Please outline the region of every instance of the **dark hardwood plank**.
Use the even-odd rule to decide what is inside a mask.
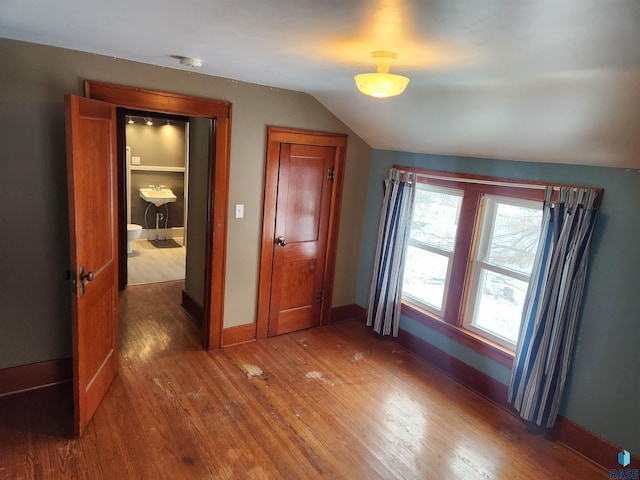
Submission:
[[[227,479],[317,479],[387,479],[438,478],[487,479],[604,478],[607,472],[563,446],[527,429],[519,420],[389,340],[380,340],[356,320],[206,352],[200,347],[198,327],[180,306],[182,282],[127,288],[120,300],[122,317],[120,372],[81,439],[72,438],[71,390],[67,384],[0,398],[0,478],[110,479],[114,478]]]

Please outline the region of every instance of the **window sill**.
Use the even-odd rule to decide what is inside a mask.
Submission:
[[[474,333],[459,327],[434,318],[427,312],[415,306],[402,302],[401,313],[402,313],[415,320],[480,353],[510,368],[513,368],[514,353],[509,350]]]

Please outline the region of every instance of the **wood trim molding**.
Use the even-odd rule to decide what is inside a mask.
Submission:
[[[85,96],[108,102],[120,107],[185,116],[195,116],[213,119],[210,143],[210,167],[207,212],[207,224],[205,286],[205,304],[202,317],[203,344],[205,349],[212,350],[220,348],[222,343],[222,331],[224,323],[224,301],[229,183],[232,104],[228,102],[99,82],[87,80],[85,84]],[[119,219],[121,231],[126,228],[124,219]]]
[[[618,469],[622,468],[617,463],[617,454],[623,449],[594,434],[575,423],[561,416],[557,420],[555,426],[547,433],[554,439],[575,451],[586,458],[603,467],[609,470],[613,468]],[[631,464],[628,468],[638,468],[640,465],[640,457],[631,455]]]
[[[273,126],[268,126],[268,134],[273,142],[280,143],[294,143],[307,145],[328,146],[333,146],[339,148],[347,148],[347,134],[289,128]]]
[[[400,328],[399,335],[396,341],[411,352],[435,366],[453,379],[463,384],[502,408],[519,417],[514,408],[507,402],[508,390],[507,386],[404,330]],[[597,464],[608,470],[617,466],[616,462],[617,454],[622,449],[560,415],[553,429],[543,429],[530,423],[533,429],[564,445]],[[640,464],[640,459],[634,456],[631,461],[634,466]]]
[[[203,307],[201,306],[183,289],[182,292],[182,296],[181,305],[197,323],[202,324],[203,316]]]
[[[0,370],[0,396],[9,395],[32,390],[71,381],[73,377],[72,357],[57,359],[37,363],[13,367]]]
[[[333,284],[337,251],[339,222],[346,154],[347,134],[332,133],[268,126],[267,131],[266,162],[265,173],[262,232],[259,275],[258,302],[256,328],[256,339],[263,339],[268,336],[271,289],[271,279],[273,260],[273,249],[275,230],[274,222],[276,209],[280,147],[282,143],[336,147],[334,187],[332,191],[323,288],[324,298],[320,321],[320,325],[326,325],[330,322]]]
[[[362,323],[366,323],[366,309],[356,304],[349,304],[341,306],[331,308],[331,315],[330,324],[342,322],[349,320],[354,319]]]
[[[329,222],[327,236],[327,247],[325,261],[324,283],[323,287],[324,297],[321,314],[320,322],[320,326],[328,325],[331,321],[331,307],[333,300],[333,289],[338,250],[338,234],[340,220],[345,171],[347,135],[331,135],[322,139],[329,142],[331,146],[335,146],[334,173],[334,183],[331,195],[331,205],[329,215]]]
[[[401,307],[401,313],[421,323],[486,356],[510,368],[513,366],[514,355],[505,348],[496,344],[494,345],[488,340],[460,327],[441,321],[434,319],[428,314],[413,306],[403,303]]]
[[[115,104],[121,107],[164,113],[215,118],[229,118],[231,114],[231,106],[229,102],[145,89],[94,81],[85,80],[85,96]]]
[[[224,301],[226,266],[227,236],[230,167],[231,121],[228,117],[215,119],[210,142],[210,157],[206,245],[211,246],[206,252],[207,266],[206,270],[205,289],[209,294],[205,296],[205,308],[203,322],[203,329],[204,345],[207,350],[219,349],[222,345],[222,332],[224,324]],[[231,104],[228,111],[230,116],[231,110]]]
[[[226,347],[243,343],[251,342],[256,340],[256,323],[248,324],[225,328],[222,333],[222,346]]]

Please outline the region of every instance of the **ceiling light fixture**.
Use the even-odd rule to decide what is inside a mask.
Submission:
[[[397,54],[393,52],[383,51],[373,51],[372,57],[377,66],[377,73],[367,73],[355,75],[354,79],[357,87],[363,94],[378,98],[385,98],[395,96],[401,94],[405,89],[409,82],[409,78],[401,75],[389,74],[389,65],[397,58]]]
[[[128,120],[127,123],[129,124],[133,124],[134,122],[134,120],[132,116],[128,116]]]
[[[145,123],[147,124],[145,125],[152,126],[153,124],[153,122],[151,118],[149,117],[147,117]]]

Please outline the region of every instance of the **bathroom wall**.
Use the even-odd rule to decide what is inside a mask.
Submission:
[[[141,119],[136,118],[133,124],[125,123],[126,145],[131,148],[131,156],[140,157],[140,166],[182,167],[186,167],[186,146],[185,121],[172,120],[170,125],[166,124],[167,119],[152,118],[154,123],[150,126],[143,123]]]
[[[227,101],[233,103],[224,310],[224,327],[255,322],[261,237],[266,131],[268,125],[344,133],[349,134],[333,300],[334,307],[354,303],[358,269],[358,261],[371,148],[316,100],[308,94],[204,75],[191,71],[159,67],[87,53],[0,38],[0,144],[3,150],[0,165],[0,224],[9,234],[0,236],[0,369],[65,357],[71,355],[71,316],[69,284],[63,279],[69,264],[69,237],[66,175],[64,94],[84,95],[84,80],[93,80]],[[245,204],[245,218],[235,219],[233,213],[237,203]],[[37,271],[24,265],[27,260]]]
[[[184,227],[185,200],[184,193],[184,172],[169,172],[159,171],[135,170],[139,167],[170,167],[185,168],[187,155],[185,122],[177,120],[172,120],[167,125],[167,119],[149,116],[153,121],[153,125],[145,125],[143,117],[132,117],[135,123],[125,123],[126,146],[130,148],[131,158],[138,157],[139,165],[131,164],[131,182],[129,186],[131,193],[131,223],[142,225],[144,228],[155,229],[156,213],[168,214],[168,227]],[[172,190],[177,197],[176,202],[168,203],[167,208],[152,205],[147,212],[146,221],[144,215],[149,203],[139,197],[139,189],[150,185],[162,185]],[[165,224],[163,219],[161,226]]]

